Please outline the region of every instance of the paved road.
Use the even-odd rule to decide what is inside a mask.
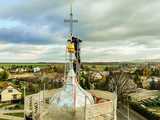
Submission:
[[[117,120],[128,120],[128,108],[126,106],[122,106],[118,108],[117,113]],[[138,113],[130,109],[129,112],[129,120],[148,120],[142,116]]]

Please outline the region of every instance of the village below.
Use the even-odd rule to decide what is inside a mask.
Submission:
[[[112,92],[116,92],[117,96],[117,120],[127,120],[129,116],[130,119],[137,120],[159,120],[160,118],[160,65],[159,63],[83,63],[80,72],[80,76],[79,83],[81,87],[88,91],[96,90],[99,91],[104,91],[93,93],[101,96],[108,91]],[[28,99],[27,96],[33,96],[40,93],[40,98],[48,95],[45,91],[49,91],[56,90],[62,87],[66,82],[64,78],[65,70],[64,71],[65,64],[53,64],[46,63],[42,64],[0,64],[0,116],[0,120],[10,120],[8,119],[16,120],[20,120],[24,119],[25,115],[25,107],[29,107],[24,105],[24,98]],[[32,108],[36,110],[36,106],[31,106]]]
[[[57,2],[59,1],[44,1],[36,0],[29,3],[27,7],[25,1],[22,6],[20,0],[13,4],[9,0],[5,11],[2,7],[1,17],[5,17],[8,12],[9,18],[2,20],[0,18],[0,40],[1,52],[0,75],[0,120],[160,120],[160,63],[148,58],[159,58],[159,46],[155,48],[159,41],[153,41],[159,38],[157,30],[158,23],[154,25],[156,29],[151,27],[153,24],[150,19],[145,23],[142,18],[148,20],[146,16],[142,17],[143,9],[146,10],[146,5],[143,3],[145,7],[141,9],[139,1],[135,4],[129,1],[120,3],[111,1],[108,3],[104,1],[95,2],[91,1],[74,3],[73,0]],[[10,4],[18,5],[8,11]],[[67,11],[69,15],[66,19],[62,19]],[[69,25],[68,29],[64,26],[62,20]],[[66,6],[69,2],[70,9],[66,11]],[[14,15],[21,20],[14,21]],[[90,5],[90,9],[86,9],[86,5]],[[17,13],[9,13],[15,9]],[[20,27],[19,31],[11,31],[16,29]],[[27,60],[30,63],[22,63]],[[137,17],[140,16],[139,20],[133,17]],[[143,39],[149,40],[144,43]],[[118,61],[129,61],[127,62],[116,62]],[[147,16],[150,10],[145,13]],[[105,22],[100,22],[103,18]],[[49,61],[47,62],[37,62],[39,61]],[[131,10],[135,12],[130,14]],[[149,43],[150,39],[153,43]],[[132,7],[134,4],[135,10]],[[76,12],[73,11],[76,7]],[[86,57],[84,60],[84,53]],[[11,62],[16,61],[15,64]],[[119,9],[113,9],[117,7]],[[149,26],[148,30],[146,26]],[[112,21],[115,23],[110,23]]]

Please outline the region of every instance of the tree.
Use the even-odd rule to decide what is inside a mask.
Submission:
[[[84,65],[83,68],[84,71],[91,71],[91,69],[88,65]]]
[[[143,87],[142,82],[143,82],[141,78],[141,76],[145,75],[144,74],[144,70],[142,69],[143,70],[137,69],[137,71],[136,69],[132,75],[133,78],[135,83],[136,83],[138,88],[142,88]]]
[[[81,74],[79,83],[82,88],[85,88],[85,78],[83,74],[82,76]]]
[[[82,72],[80,76],[80,81],[79,82],[82,88],[86,89],[90,89],[91,87],[90,73],[91,72],[86,72],[86,74],[85,74]]]
[[[121,71],[117,71],[119,72],[111,72],[110,74],[110,78],[109,87],[110,91],[113,91],[111,92],[115,91],[117,93],[117,97],[119,101],[121,101],[125,95],[129,93],[131,91],[135,89],[136,89],[137,86],[136,85],[131,78],[131,75],[128,73]]]
[[[0,73],[0,80],[7,80],[9,76],[9,73],[7,71],[3,71],[1,72]]]
[[[156,88],[156,84],[153,78],[152,81],[150,83],[150,89],[154,90]]]
[[[109,71],[110,70],[108,66],[107,65],[104,69],[104,71]]]
[[[54,72],[60,73],[64,73],[64,66],[62,65],[56,65],[58,66],[54,66],[53,70],[54,68]]]

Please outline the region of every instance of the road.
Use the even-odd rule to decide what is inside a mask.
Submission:
[[[128,118],[128,108],[125,106],[120,106],[117,111],[117,120],[144,120],[148,120],[142,116],[138,113],[130,109],[129,110],[129,119]]]

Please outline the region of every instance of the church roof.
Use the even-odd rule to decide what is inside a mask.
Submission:
[[[51,102],[50,100],[51,104],[52,104],[56,105],[60,107],[74,108],[74,104],[76,108],[85,106],[85,102],[87,104],[94,104],[94,102],[93,98],[90,93],[89,93],[83,89],[81,88],[76,79],[76,76],[73,69],[71,69],[68,74],[67,81],[62,90],[52,97]]]

